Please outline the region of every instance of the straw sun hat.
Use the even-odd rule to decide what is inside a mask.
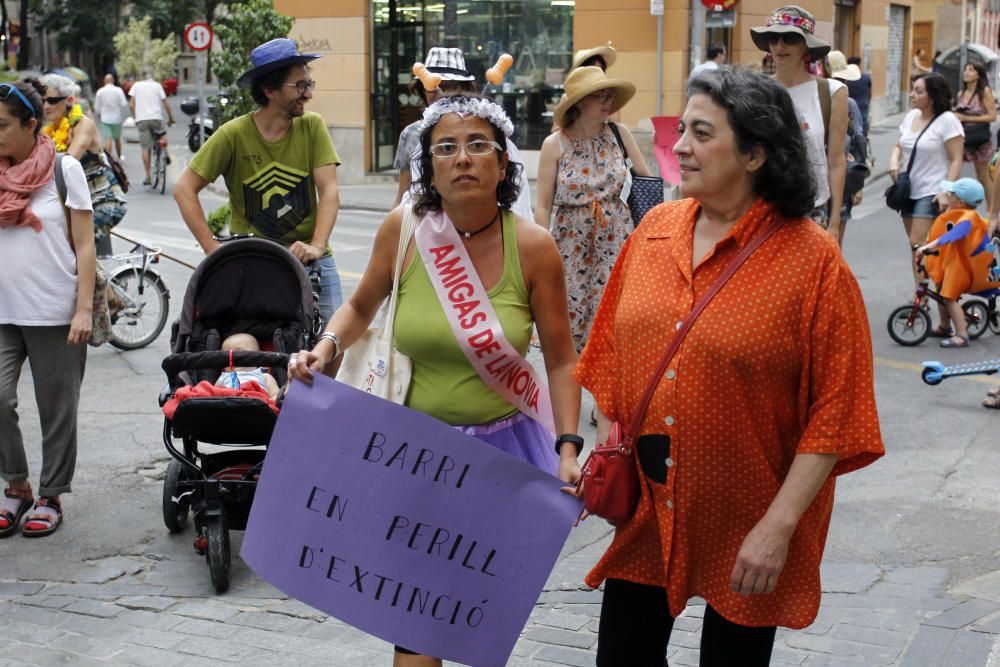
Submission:
[[[828,58],[829,66],[832,78],[842,79],[846,81],[856,81],[861,79],[862,74],[859,67],[854,64],[848,64],[845,55],[840,51],[834,50],[829,53]]]
[[[772,34],[784,34],[793,33],[801,35],[805,40],[812,61],[821,60],[831,49],[830,45],[815,36],[815,20],[811,13],[799,6],[791,5],[778,8],[768,18],[764,27],[751,28],[751,36],[754,43],[761,51],[769,52],[768,36]]]
[[[616,52],[610,40],[606,46],[578,50],[574,55],[571,66],[571,70],[578,68],[586,61],[595,56],[600,56],[605,62],[606,68],[610,68],[616,59]]]
[[[595,66],[588,66],[575,69],[568,76],[564,84],[565,94],[554,111],[554,120],[556,124],[561,126],[566,112],[588,95],[607,89],[614,89],[617,93],[611,108],[611,113],[618,111],[633,97],[636,91],[635,85],[630,82],[619,79],[609,79],[603,70]]]

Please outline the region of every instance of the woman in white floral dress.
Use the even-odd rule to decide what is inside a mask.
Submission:
[[[566,94],[554,112],[555,122],[561,129],[545,139],[540,153],[535,217],[536,223],[551,229],[565,266],[573,341],[578,352],[583,349],[602,293],[621,248],[633,227],[625,191],[628,172],[624,155],[608,120],[609,116],[624,106],[635,93],[635,85],[623,80],[609,79],[599,67],[582,67],[572,71],[565,83]],[[615,123],[636,175],[648,176],[649,172],[634,138],[625,126]]]

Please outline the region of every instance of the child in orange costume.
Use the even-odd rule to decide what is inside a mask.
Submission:
[[[940,255],[927,257],[926,263],[928,275],[938,288],[944,303],[939,304],[941,325],[931,333],[946,338],[939,343],[941,347],[950,348],[967,347],[970,343],[964,314],[957,302],[962,294],[979,292],[1000,287],[1000,283],[992,280],[992,269],[997,267],[990,245],[987,222],[976,213],[975,208],[986,197],[982,186],[976,179],[962,178],[955,181],[942,181],[940,187],[948,196],[948,209],[936,218],[928,234],[929,242],[916,250],[916,259],[918,263],[928,250],[939,247]],[[950,324],[954,326],[954,335],[949,336]]]

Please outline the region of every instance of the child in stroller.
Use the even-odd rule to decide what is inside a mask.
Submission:
[[[916,249],[915,260],[919,264],[930,250],[940,249],[940,254],[926,257],[927,274],[938,287],[942,300],[939,304],[940,325],[931,331],[932,336],[943,338],[939,346],[946,348],[969,347],[970,341],[966,319],[958,300],[962,294],[981,293],[1000,287],[995,276],[996,262],[990,248],[986,222],[976,212],[976,206],[986,198],[982,185],[976,179],[962,178],[955,181],[942,181],[940,187],[948,196],[949,208],[935,220],[928,235],[929,242]]]
[[[240,367],[230,366],[219,378],[216,382],[217,386],[238,390],[248,383],[254,383],[266,392],[272,400],[277,399],[280,389],[274,376],[259,367]],[[222,343],[222,351],[238,351],[260,352],[260,345],[255,337],[247,333],[236,333],[228,336]]]
[[[163,483],[163,521],[170,532],[183,531],[190,511],[194,515],[196,552],[206,555],[214,588],[221,593],[228,589],[230,565],[229,530],[244,530],[279,405],[264,392],[235,392],[214,386],[227,368],[254,369],[270,368],[272,392],[286,381],[288,353],[312,346],[314,334],[320,324],[313,286],[302,264],[283,246],[265,239],[245,238],[225,242],[199,265],[188,283],[180,317],[173,325],[171,340],[172,353],[161,363],[169,383],[159,400],[165,410],[163,441],[172,458]],[[177,399],[198,386],[206,391],[184,400]],[[198,447],[203,442],[214,446],[209,452]]]

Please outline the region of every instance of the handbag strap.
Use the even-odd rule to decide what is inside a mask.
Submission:
[[[625,435],[625,448],[630,449],[644,418],[656,389],[668,366],[696,319],[750,255],[785,223],[781,217],[777,217],[766,229],[751,240],[732,261],[707,292],[696,304],[684,320],[671,341],[662,360],[658,365],[642,397],[636,414],[629,429]]]
[[[937,114],[932,119],[919,134],[916,139],[908,161],[906,172],[907,174],[911,170],[914,161],[917,148],[917,144],[923,135],[941,114]]]
[[[623,155],[627,169],[632,173],[633,177],[635,176],[633,165],[633,163],[629,157],[628,152],[624,144],[619,130],[616,123],[613,121],[609,120],[608,124],[615,137]]]
[[[383,326],[380,333],[382,337],[391,339],[394,331],[394,323],[398,300],[400,278],[407,248],[413,236],[416,225],[416,217],[411,206],[404,206],[402,222],[394,269],[393,284]]]

